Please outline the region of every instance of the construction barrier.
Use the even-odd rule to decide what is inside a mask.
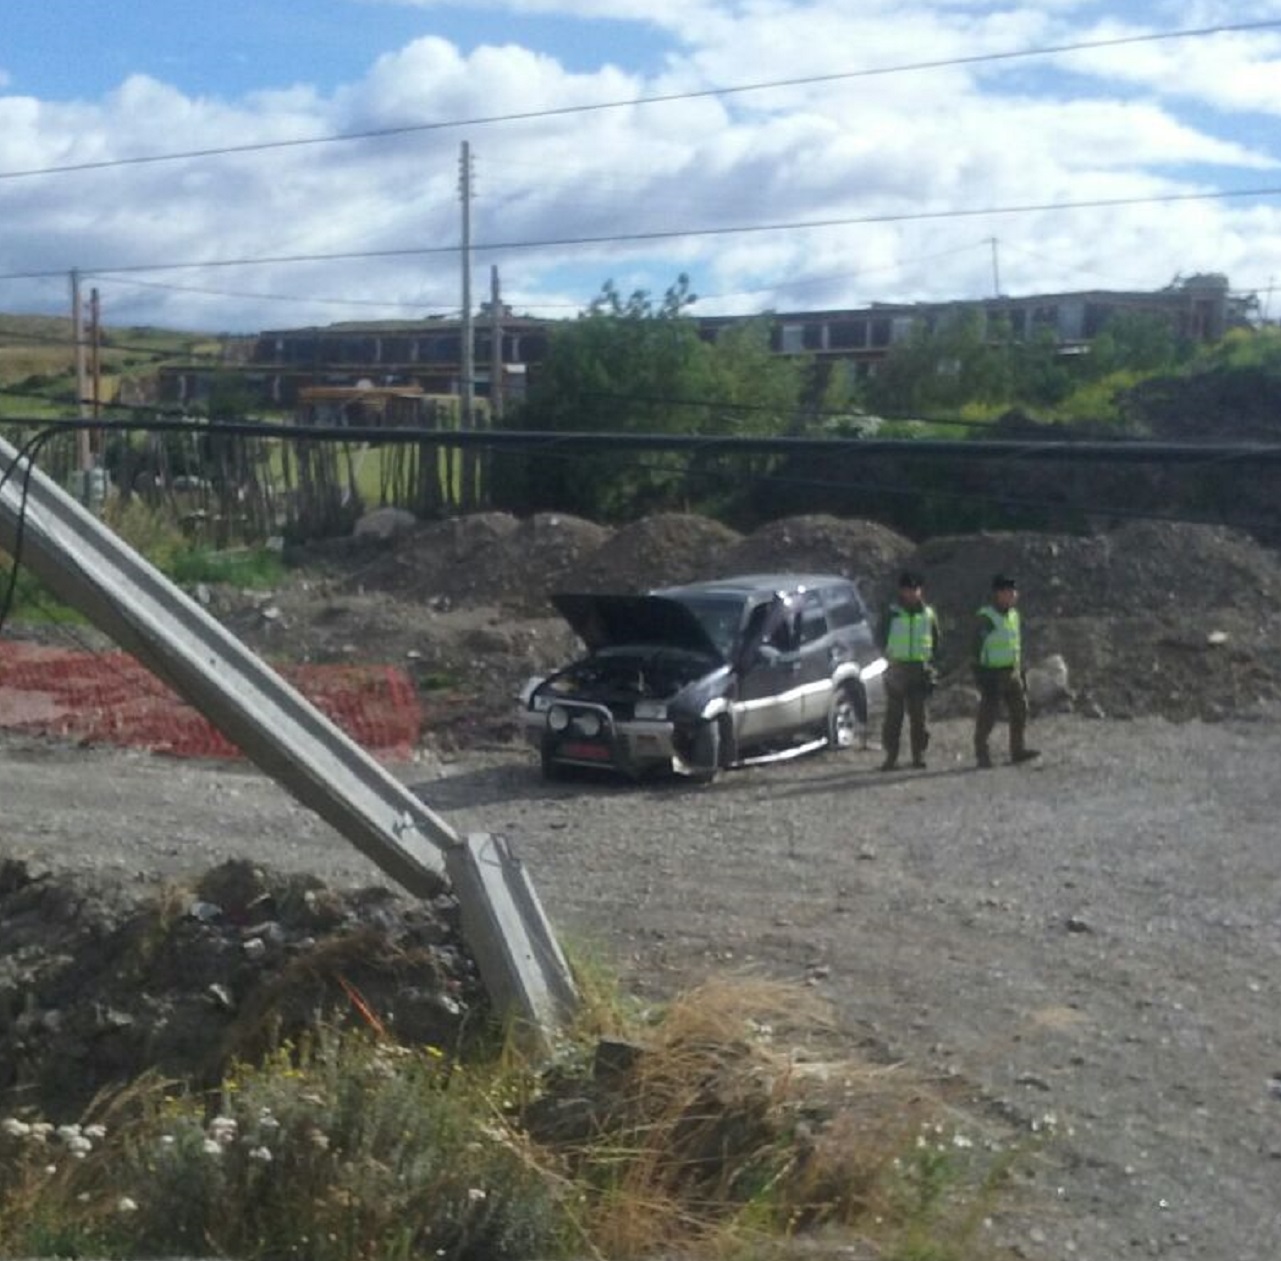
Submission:
[[[100,652],[74,651],[19,641],[0,640],[0,730],[93,744],[106,743],[188,758],[236,758],[240,751],[205,718],[132,657],[121,651]],[[390,666],[333,665],[278,665],[278,672],[360,746],[386,760],[406,760],[418,743],[423,717],[413,684],[404,672]]]

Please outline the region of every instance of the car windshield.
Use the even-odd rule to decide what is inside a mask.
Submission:
[[[741,624],[742,606],[741,596],[683,596],[679,602],[692,611],[722,657],[729,658],[737,644]]]

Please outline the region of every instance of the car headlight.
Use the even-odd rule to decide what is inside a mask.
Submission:
[[[560,706],[552,706],[547,712],[547,724],[553,731],[562,732],[569,726],[570,719],[568,711]]]
[[[663,701],[643,700],[636,703],[634,710],[634,717],[639,720],[662,721],[667,718],[667,707]]]
[[[599,735],[602,728],[602,722],[600,716],[596,713],[589,710],[578,715],[574,721],[574,725],[581,734],[589,738]]]

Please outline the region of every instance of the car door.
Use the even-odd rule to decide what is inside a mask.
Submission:
[[[802,659],[799,650],[799,611],[787,597],[773,596],[757,605],[748,615],[748,639],[763,622],[769,622],[769,628],[758,646],[749,656],[747,665],[740,675],[735,706],[737,742],[742,749],[768,742],[776,736],[797,729],[804,721],[804,692],[802,684]]]
[[[801,597],[798,630],[800,667],[798,677],[802,693],[802,708],[799,725],[810,727],[825,725],[833,689],[832,676],[835,666],[848,649],[841,637],[832,633],[821,592],[813,589]]]
[[[854,583],[840,583],[824,592],[831,642],[830,659],[834,673],[845,663],[862,671],[878,662],[884,664],[864,601]],[[862,679],[869,709],[881,709],[883,702],[883,682],[880,673],[873,671]]]

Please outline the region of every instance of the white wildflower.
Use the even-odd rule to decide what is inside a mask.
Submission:
[[[0,1130],[11,1137],[20,1138],[29,1136],[31,1132],[31,1126],[17,1118],[7,1117],[0,1124]]]
[[[138,1205],[136,1201],[127,1196],[121,1196],[116,1205],[117,1211],[122,1214],[132,1213],[138,1211]]]
[[[202,1150],[206,1155],[218,1156],[222,1154],[223,1148],[223,1144],[216,1139],[212,1138],[206,1138],[202,1145]]]
[[[77,1124],[65,1124],[57,1127],[56,1133],[58,1138],[64,1142],[67,1142],[73,1138],[81,1136],[81,1127]]]
[[[84,1135],[91,1140],[98,1141],[105,1137],[107,1132],[106,1127],[100,1124],[95,1123],[85,1127],[83,1131]]]
[[[249,1159],[265,1163],[270,1163],[273,1158],[271,1151],[265,1146],[260,1145],[254,1148],[248,1153]]]
[[[487,1199],[487,1191],[482,1188],[472,1187],[468,1189],[468,1198],[470,1202],[475,1203],[482,1202]]]
[[[968,1149],[973,1147],[973,1141],[967,1136],[960,1133],[955,1133],[952,1138],[952,1143],[955,1148],[960,1149]]]
[[[80,1134],[76,1134],[67,1139],[66,1146],[69,1153],[77,1159],[83,1159],[93,1148],[92,1141]]]
[[[34,1122],[31,1127],[32,1136],[42,1141],[46,1139],[53,1133],[54,1128],[51,1122]]]
[[[219,1115],[209,1123],[208,1134],[211,1139],[225,1146],[234,1142],[238,1132],[238,1122],[233,1118]]]

